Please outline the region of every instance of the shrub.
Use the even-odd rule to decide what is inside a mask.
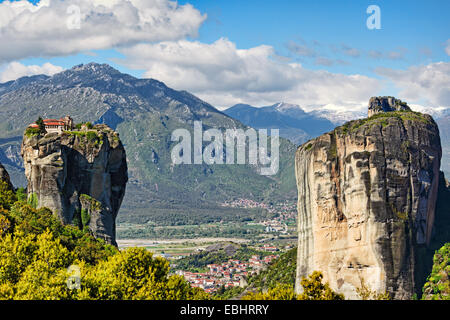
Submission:
[[[40,116],[36,122],[34,122],[38,125],[38,129],[40,133],[46,133],[45,125],[43,120]]]
[[[0,209],[0,299],[42,300],[115,299],[208,299],[209,295],[200,289],[191,287],[181,276],[169,276],[169,264],[167,260],[153,257],[151,253],[142,248],[132,248],[121,252],[115,247],[107,244],[102,240],[96,239],[87,232],[71,225],[63,225],[55,215],[47,208],[36,209],[25,201],[15,201],[15,194],[0,188],[0,199],[5,199],[8,210]],[[78,269],[79,289],[69,288],[68,283],[73,275],[68,273],[68,267]]]
[[[446,243],[445,245],[436,252],[433,258],[433,265],[431,274],[429,275],[425,284],[423,288],[423,293],[422,300],[450,300],[450,243]]]
[[[28,138],[32,138],[31,137],[39,135],[41,132],[39,128],[36,128],[28,127],[25,132],[25,134]]]

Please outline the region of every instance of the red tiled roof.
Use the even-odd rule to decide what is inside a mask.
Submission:
[[[43,121],[44,125],[49,126],[65,126],[65,123],[63,119],[58,120],[56,119],[43,119]],[[38,125],[35,123],[33,123],[29,125],[29,127],[36,128],[38,128]]]
[[[52,119],[45,119],[43,120],[44,124],[49,125],[65,125],[64,121],[61,119],[62,120]]]

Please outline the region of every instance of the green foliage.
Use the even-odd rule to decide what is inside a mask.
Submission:
[[[6,181],[0,180],[0,209],[2,208],[8,210],[11,206],[17,199],[17,197],[13,190],[10,189],[10,187]]]
[[[87,131],[77,131],[74,130],[70,131],[64,131],[65,134],[78,137],[81,141],[80,145],[84,145],[83,142],[95,146],[103,143],[102,138],[97,134],[99,133],[95,130]]]
[[[236,250],[232,250],[227,252],[226,248],[222,248],[218,250],[210,251],[205,251],[185,257],[177,261],[177,269],[182,270],[195,272],[204,268],[209,264],[220,264],[229,260],[230,259],[235,259],[243,261],[247,261],[249,259],[254,255],[258,255],[259,256],[272,254],[270,253],[264,252],[250,248],[245,245],[241,245]]]
[[[86,134],[87,140],[91,142],[94,142],[98,140],[97,133],[96,131],[88,131]]]
[[[335,132],[332,132],[328,135],[330,135],[330,146],[328,150],[327,151],[327,160],[335,160],[337,157],[337,145]]]
[[[16,192],[17,201],[27,201],[27,194],[25,188],[21,187],[17,189]]]
[[[80,196],[80,200],[88,202],[90,207],[89,206],[89,210],[93,210],[98,211],[102,209],[102,207],[101,202],[100,202],[97,200],[86,194],[81,194]],[[86,217],[87,219],[87,216]]]
[[[247,281],[250,286],[257,288],[268,289],[274,289],[277,285],[282,284],[288,285],[292,288],[294,288],[295,284],[297,260],[297,248],[293,248],[280,256],[280,257],[272,261],[268,267],[268,268],[262,271],[258,274],[251,277]]]
[[[36,128],[28,127],[25,132],[25,134],[28,138],[32,138],[31,137],[39,135],[41,132],[39,128]]]
[[[380,293],[370,290],[370,289],[365,283],[364,279],[361,279],[361,285],[360,287],[356,289],[358,295],[359,295],[362,300],[391,300],[391,296],[388,292]]]
[[[141,299],[157,300],[180,299],[206,299],[208,296],[202,291],[194,289],[179,276],[168,276],[169,270],[169,264],[167,260],[158,257],[153,258],[151,253],[142,248],[130,248],[119,253],[91,268],[86,270],[85,274],[82,273],[83,283],[80,295],[85,299],[118,300]]]
[[[35,193],[31,193],[28,197],[27,201],[30,206],[36,209],[38,206],[38,198],[36,194]]]
[[[294,289],[290,286],[286,284],[280,284],[273,288],[269,289],[266,293],[260,292],[250,292],[245,295],[241,298],[244,300],[298,300],[298,296],[295,294]]]
[[[302,288],[303,286],[303,293],[299,295],[298,299],[301,300],[344,300],[344,295],[336,293],[330,288],[328,283],[323,284],[322,282],[323,276],[321,272],[315,271],[307,278],[302,278],[301,283]]]
[[[434,260],[437,253],[450,242],[450,185],[446,180],[443,173],[440,172],[438,192],[433,230],[433,232],[429,246],[425,248],[420,248],[419,246],[418,257],[417,272],[416,277],[419,281],[417,284],[419,290],[416,292],[419,298],[429,298],[433,295],[427,291],[427,294],[424,294],[424,286],[428,281],[429,276],[433,273],[433,268],[435,268]],[[427,285],[434,290],[435,286],[430,283]]]
[[[83,226],[88,226],[91,217],[89,213],[86,209],[81,209],[81,222]]]
[[[229,300],[238,296],[242,293],[245,289],[241,287],[231,287],[225,288],[225,286],[221,286],[217,291],[214,297],[214,299],[225,300]]]
[[[131,223],[138,223],[143,220],[162,221],[177,224],[199,224],[211,219],[218,222],[222,219],[231,220],[241,215],[253,215],[253,211],[242,208],[226,208],[219,205],[225,201],[239,197],[259,201],[275,201],[295,198],[295,175],[293,175],[295,146],[280,137],[280,169],[278,175],[268,177],[259,175],[253,167],[248,165],[179,165],[173,166],[170,156],[172,148],[178,143],[171,141],[171,132],[180,127],[180,123],[177,119],[177,115],[161,121],[160,116],[149,114],[129,122],[123,122],[117,127],[122,143],[127,147],[127,154],[136,154],[140,156],[130,160],[129,167],[135,168],[134,174],[142,181],[150,182],[139,187],[131,186],[121,210],[124,214],[118,215],[118,225],[124,222]],[[144,199],[152,199],[151,212],[149,212],[148,205],[143,205]],[[214,121],[215,115],[204,121],[204,126],[211,126],[210,121]],[[153,163],[152,151],[158,155],[158,164]],[[182,125],[186,129],[192,132],[192,125]],[[218,127],[223,129],[224,121]]]
[[[247,293],[246,295],[241,298],[244,300],[343,300],[344,296],[331,290],[328,283],[323,284],[322,281],[323,276],[320,272],[315,271],[307,278],[302,278],[301,283],[304,292],[299,295],[295,294],[294,288],[289,284],[279,284],[273,288],[268,289],[265,293],[261,291]]]
[[[151,253],[141,248],[132,248],[121,252],[115,247],[93,237],[86,231],[70,225],[63,226],[58,218],[47,208],[37,209],[23,200],[14,202],[18,198],[10,189],[1,188],[0,197],[4,203],[0,209],[0,299],[40,300],[87,299],[208,299],[209,295],[200,289],[191,287],[189,283],[179,276],[169,276],[169,264],[167,260],[158,257],[154,259]],[[67,269],[74,266],[80,271],[79,277],[81,286],[79,289],[69,288],[68,279],[72,276]],[[81,215],[82,221],[87,222],[87,215]]]
[[[36,122],[35,122],[38,127],[39,133],[45,134],[46,132],[45,125],[43,120],[40,116]]]
[[[423,288],[423,293],[422,300],[450,300],[450,243],[446,243],[445,245],[436,252],[433,258],[433,264],[432,271],[428,278]]]
[[[0,237],[4,234],[8,232],[8,231],[11,227],[11,223],[7,217],[3,214],[3,212],[7,212],[2,209],[0,211]]]
[[[362,119],[350,121],[341,126],[334,130],[343,134],[352,133],[356,131],[364,126],[370,127],[374,125],[380,125],[385,128],[389,123],[389,119],[397,119],[402,122],[410,121],[423,123],[430,124],[431,122],[426,118],[421,113],[407,110],[401,110],[403,111],[382,112],[375,114],[370,117]]]

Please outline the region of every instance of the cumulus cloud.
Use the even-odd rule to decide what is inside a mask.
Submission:
[[[383,58],[383,53],[377,50],[371,50],[368,52],[368,56],[371,58],[375,59],[379,59]]]
[[[395,50],[388,52],[386,56],[388,59],[395,60],[401,60],[405,58],[405,54],[406,54],[408,50],[406,48],[400,47]]]
[[[7,1],[0,3],[0,42],[5,44],[0,52],[0,62],[5,62],[19,60],[26,57],[68,55],[81,52],[133,44],[143,41],[151,42],[156,41],[178,40],[190,36],[195,37],[206,16],[202,14],[190,4],[179,5],[175,2],[167,0],[74,0],[69,2],[60,0],[41,0],[36,6],[25,0],[11,2]]]
[[[12,62],[3,67],[0,73],[0,84],[8,81],[15,80],[21,77],[26,76],[30,76],[34,75],[43,74],[51,76],[64,70],[62,67],[54,65],[50,63],[46,63],[41,66],[35,65],[30,65],[26,66],[18,62]]]
[[[399,47],[395,50],[394,50],[386,52],[382,52],[378,50],[371,50],[368,52],[368,56],[373,59],[379,59],[398,60],[402,60],[406,57],[405,56],[408,51],[407,49],[402,47]],[[421,52],[424,54],[429,54],[429,50],[427,52],[425,46]]]
[[[163,42],[155,44],[139,44],[132,47],[120,49],[127,59],[117,61],[130,68],[145,70],[144,77],[154,78],[163,81],[168,85],[177,89],[184,89],[194,93],[203,99],[218,107],[229,106],[235,103],[245,102],[256,105],[264,105],[278,101],[287,101],[307,107],[322,106],[332,103],[350,109],[355,108],[359,109],[363,105],[367,104],[368,98],[376,93],[381,87],[379,80],[360,75],[348,75],[331,73],[323,70],[310,70],[297,63],[290,63],[274,58],[275,50],[272,46],[262,45],[247,49],[238,49],[235,44],[227,39],[223,38],[211,44],[207,44],[196,41],[181,40],[174,42]]]
[[[294,42],[295,41],[291,41],[286,44],[288,50],[296,55],[303,57],[313,57],[317,56],[317,55],[316,51],[312,48],[303,43],[301,44]]]
[[[412,66],[405,70],[397,70],[386,68],[377,68],[376,72],[380,75],[385,77],[392,81],[399,90],[399,96],[403,99],[411,103],[416,102],[421,104],[425,104],[430,107],[450,107],[450,63],[446,62],[437,62],[426,65],[416,66]]]

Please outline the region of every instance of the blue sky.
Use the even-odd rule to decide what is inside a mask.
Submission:
[[[165,38],[161,36],[154,42],[152,37],[140,36],[132,43],[110,40],[111,45],[98,46],[98,39],[92,40],[87,38],[83,43],[93,42],[92,47],[71,48],[66,54],[64,48],[56,49],[53,42],[33,52],[9,56],[0,67],[0,72],[7,69],[12,61],[28,66],[41,66],[46,63],[63,68],[92,61],[110,64],[122,71],[140,77],[155,77],[178,89],[187,89],[222,106],[238,102],[265,103],[272,99],[279,101],[291,98],[294,103],[314,105],[314,98],[327,93],[327,88],[318,87],[317,82],[330,82],[329,92],[339,89],[337,81],[348,82],[341,89],[349,95],[342,99],[319,99],[318,105],[350,104],[360,100],[350,88],[360,85],[369,93],[372,85],[374,94],[402,94],[418,103],[425,103],[435,107],[450,106],[450,95],[445,89],[448,79],[448,67],[450,47],[450,25],[448,17],[450,10],[450,1],[444,0],[420,1],[355,1],[293,1],[281,0],[277,1],[195,0],[177,2],[180,8],[190,6],[185,15],[193,15],[184,25],[194,31]],[[421,83],[405,83],[408,76],[425,74],[425,70],[432,70],[431,78],[440,79],[442,87],[435,92],[433,98],[427,91],[423,99],[413,93],[422,90]],[[213,68],[215,73],[226,75],[234,72],[231,78],[246,81],[264,82],[261,86],[248,84],[248,92],[241,92],[231,85],[222,85],[222,90],[215,87],[221,79],[212,75]],[[245,69],[253,65],[248,55],[255,59],[261,59],[269,73],[253,73],[247,70],[247,78],[239,78],[239,72],[233,71],[236,65]],[[381,30],[368,30],[366,20],[371,15],[365,12],[369,5],[378,5],[381,15]],[[279,83],[285,83],[284,90],[270,90],[269,80],[259,81],[269,75],[280,77]],[[209,52],[207,56],[196,64],[181,59],[184,53],[200,57],[197,52]],[[43,8],[40,12],[53,10],[61,15],[61,1],[52,0],[48,8]],[[294,95],[293,90],[294,86],[298,90],[311,90],[314,94]],[[166,61],[160,61],[175,51],[180,52],[179,56],[172,57]],[[91,33],[95,33],[93,22],[87,20],[81,29],[90,23]],[[172,15],[176,10],[165,8],[162,13]],[[111,15],[119,15],[119,9],[111,7]],[[178,23],[168,24],[167,29],[178,28]],[[143,12],[147,8],[134,5],[136,10]],[[305,74],[288,76],[282,75],[291,72]],[[46,32],[35,32],[37,40]],[[255,47],[265,52],[254,55]],[[306,83],[305,77],[313,77],[311,83]],[[379,86],[374,86],[372,80],[379,80]],[[358,83],[352,75],[361,76]],[[86,0],[62,2],[68,4]],[[198,76],[200,81],[188,80]],[[69,44],[73,33],[68,33]],[[426,79],[425,87],[432,84]],[[96,12],[98,6],[89,9]],[[19,43],[16,47],[22,48],[23,44]],[[210,57],[217,54],[217,60]],[[228,60],[226,65],[220,59]],[[44,20],[40,26],[46,27]],[[159,43],[167,43],[160,48]],[[150,28],[148,34],[155,30]]]
[[[382,61],[384,67],[403,67],[413,64],[449,59],[442,47],[450,34],[450,20],[448,16],[450,9],[450,1],[419,1],[415,0],[375,1],[294,1],[290,0],[270,1],[256,1],[252,0],[242,1],[231,0],[225,1],[197,0],[189,2],[201,11],[208,13],[208,19],[200,30],[200,41],[213,42],[219,37],[225,36],[236,43],[239,48],[248,48],[262,44],[268,44],[274,46],[280,54],[295,57],[286,47],[290,41],[305,43],[327,57],[347,59],[352,64],[344,66],[334,66],[327,69],[347,73],[370,73],[371,68],[382,63],[366,56],[369,50],[398,51],[400,47],[407,49],[404,59]],[[382,27],[380,30],[369,30],[366,26],[366,20],[370,15],[365,12],[371,3],[380,6]],[[343,44],[361,51],[361,56],[357,58],[349,58],[340,52],[336,53],[331,50],[330,46],[342,47]],[[314,68],[322,68],[313,63],[314,59],[296,57],[307,66]],[[422,53],[425,47],[431,51],[430,57]],[[180,1],[185,4],[190,1]]]
[[[192,1],[177,1],[181,4],[189,3],[202,12],[207,14],[208,18],[199,31],[199,36],[193,39],[210,44],[223,36],[236,43],[238,48],[246,49],[263,44],[272,45],[278,53],[313,69],[326,69],[334,72],[367,74],[373,76],[378,76],[372,71],[377,65],[392,68],[403,68],[412,64],[425,63],[436,61],[449,60],[443,48],[450,35],[450,20],[447,15],[450,10],[450,1],[444,0],[420,1],[414,0],[378,1],[357,1],[353,0],[331,1],[253,0],[240,1],[234,0],[196,0]],[[111,58],[123,57],[115,49],[97,51],[97,57],[83,54],[65,57],[24,60],[28,63],[39,63],[45,61],[52,61],[67,68],[79,63],[94,60],[100,62],[112,63]],[[314,57],[299,56],[288,49],[290,41],[310,47],[320,56],[330,59],[346,60],[349,64],[317,65]],[[366,20],[370,15],[365,12],[371,3],[380,6],[382,28],[378,30],[369,30],[366,26]],[[372,50],[403,53],[401,59],[372,59],[367,54]],[[342,52],[343,45],[360,51],[360,57],[351,57]],[[140,77],[142,72],[121,68]],[[30,0],[32,4],[39,0]]]

